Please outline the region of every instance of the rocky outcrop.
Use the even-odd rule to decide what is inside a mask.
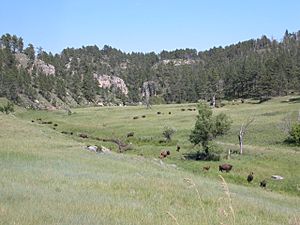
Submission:
[[[15,57],[18,62],[18,66],[20,67],[21,65],[21,67],[26,68],[28,64],[29,60],[26,54],[22,53],[17,53],[16,52]]]
[[[55,75],[55,67],[53,65],[45,63],[43,60],[37,59],[36,61],[35,59],[34,65],[36,66],[38,74],[39,73],[41,73],[47,75]]]
[[[199,60],[189,59],[167,59],[163,60],[153,65],[153,69],[155,69],[160,65],[171,65],[175,66],[190,65],[195,64],[200,61]]]
[[[102,75],[101,75],[94,73],[93,75],[96,80],[97,78],[98,84],[99,82],[98,86],[102,88],[108,88],[115,87],[119,89],[124,95],[127,95],[128,93],[128,89],[123,79],[120,78],[116,76]]]

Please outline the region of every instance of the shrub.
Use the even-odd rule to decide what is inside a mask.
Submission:
[[[191,142],[196,145],[201,144],[204,152],[199,152],[199,159],[206,160],[219,160],[220,156],[220,152],[217,148],[212,142],[212,140],[219,136],[226,134],[229,130],[232,122],[230,118],[226,114],[222,113],[218,115],[213,117],[213,113],[207,104],[201,102],[198,106],[198,114],[194,129],[192,131],[189,138]]]
[[[9,101],[8,103],[7,101],[7,104],[3,106],[0,106],[0,110],[3,114],[4,113],[8,114],[14,112],[14,105],[13,103]]]
[[[292,142],[298,144],[296,145],[300,145],[300,123],[296,123],[298,124],[294,124],[291,129],[289,133],[290,137],[289,135],[289,140]]]
[[[176,131],[176,129],[171,127],[166,127],[168,126],[164,127],[163,133],[162,133],[164,137],[165,137],[167,141],[170,141],[172,136]]]

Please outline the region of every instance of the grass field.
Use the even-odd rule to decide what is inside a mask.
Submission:
[[[215,110],[214,114],[223,111],[230,115],[234,122],[229,134],[216,140],[225,150],[238,148],[237,133],[241,124],[249,117],[254,116],[254,121],[245,137],[245,152],[243,156],[235,155],[229,160],[222,158],[221,162],[209,162],[182,160],[182,154],[195,150],[188,140],[188,136],[195,123],[197,112],[180,109],[196,108],[196,104],[154,106],[149,111],[142,107],[125,107],[83,108],[73,109],[71,116],[64,111],[31,111],[20,109],[13,115],[0,114],[0,176],[0,224],[185,224],[300,224],[300,147],[285,145],[283,141],[285,137],[277,127],[287,113],[298,112],[300,104],[295,96],[275,99],[261,104],[250,104],[229,105]],[[93,139],[82,139],[76,135],[86,132],[89,136],[107,138],[116,137],[132,143],[133,149],[122,154],[118,153],[116,145],[106,142],[100,142]],[[86,151],[83,147],[89,144],[100,144],[113,149],[113,154],[98,154]],[[177,131],[170,143],[158,143],[163,139],[162,132],[165,126],[174,127]],[[217,170],[219,163],[228,162],[233,165],[233,171],[222,174]],[[162,149],[170,150],[172,155],[161,162],[158,157]],[[246,178],[250,171],[254,171],[254,182],[248,185]],[[274,174],[281,175],[286,179],[280,181],[271,181],[270,176]],[[268,184],[266,189],[259,188],[259,181],[267,178]],[[211,165],[211,170],[205,173],[201,170],[204,165]],[[38,118],[53,124],[43,125],[36,122]],[[127,139],[126,134],[132,130],[136,135]],[[61,134],[61,131],[73,132],[74,135]],[[176,152],[176,143],[181,146],[180,152]],[[227,183],[220,179],[221,174]],[[53,123],[58,124],[55,131]],[[140,117],[134,120],[134,116]]]

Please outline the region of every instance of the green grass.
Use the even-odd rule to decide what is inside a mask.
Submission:
[[[281,144],[284,137],[276,127],[285,114],[299,109],[299,103],[286,103],[281,98],[261,104],[252,104],[230,105],[216,110],[216,112],[224,111],[230,115],[234,121],[230,134],[217,140],[226,148],[237,148],[236,133],[241,123],[254,113],[256,118],[245,137],[245,156],[236,155],[229,160],[224,159],[220,162],[206,162],[181,160],[182,153],[190,151],[192,147],[188,140],[188,135],[194,124],[197,112],[193,111],[181,111],[181,108],[195,107],[190,105],[170,105],[154,106],[150,111],[140,107],[77,108],[69,117],[65,111],[48,112],[17,109],[16,116],[0,114],[0,219],[0,224],[177,224],[270,224],[300,224],[299,207],[300,203],[299,192],[299,148]],[[82,148],[87,144],[100,144],[110,147],[116,152],[116,145],[89,139],[81,139],[75,135],[63,135],[60,131],[71,131],[76,134],[85,133],[97,137],[116,137],[126,139],[124,135],[133,130],[136,136],[127,140],[133,143],[134,149],[125,153],[97,154],[86,151]],[[223,189],[217,168],[221,162],[229,162],[235,166],[229,174],[222,174],[229,186],[230,195]],[[167,125],[177,129],[171,144],[163,145],[158,142],[162,137],[163,127]],[[261,179],[268,178],[274,173],[285,177],[284,181],[269,181],[266,191],[257,185]],[[58,124],[57,130],[53,130],[53,125],[42,125],[30,120],[39,118]],[[171,149],[171,156],[161,163],[158,157],[162,149]],[[245,178],[251,170],[255,173],[254,183],[248,185]],[[205,173],[201,170],[204,165],[211,165],[211,170]],[[176,143],[181,145],[181,152],[175,152]],[[193,186],[184,178],[192,179]],[[133,116],[140,116],[138,120],[132,120]],[[164,114],[156,115],[157,110]],[[233,212],[228,208],[232,204]]]

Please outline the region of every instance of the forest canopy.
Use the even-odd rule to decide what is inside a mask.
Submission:
[[[172,103],[195,102],[201,99],[225,99],[248,98],[267,99],[274,96],[286,95],[290,92],[300,90],[300,31],[293,33],[286,31],[281,41],[274,40],[264,36],[260,38],[241,42],[224,47],[214,47],[206,51],[198,51],[194,49],[177,49],[173,51],[164,50],[159,53],[142,53],[138,52],[126,53],[107,45],[101,49],[97,46],[84,46],[78,49],[72,48],[63,49],[59,55],[44,51],[41,47],[36,48],[31,44],[25,47],[22,38],[15,35],[7,34],[2,35],[0,41],[0,97],[6,97],[14,102],[22,104],[26,101],[29,105],[37,99],[44,99],[54,106],[60,102],[67,105],[86,104],[95,104],[99,102],[123,102],[134,103],[142,101],[141,89],[144,82],[150,81],[155,83],[156,94],[151,99],[157,103]],[[117,86],[110,86],[106,88],[100,87],[95,75],[105,75],[122,79],[128,89],[128,94],[123,92]]]

